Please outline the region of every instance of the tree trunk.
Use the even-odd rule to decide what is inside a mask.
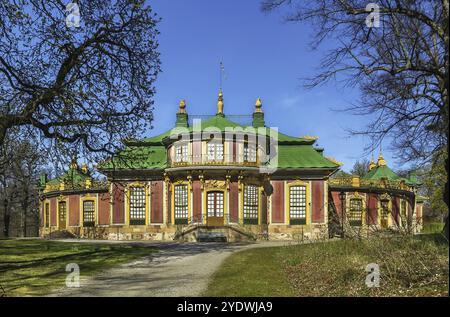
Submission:
[[[4,200],[4,222],[3,233],[5,238],[8,238],[9,236],[9,225],[10,219],[8,211],[8,202],[6,198]]]
[[[449,171],[449,165],[448,156],[445,161],[445,166],[447,174],[447,178],[446,182],[445,187],[443,198],[445,203],[446,203],[447,207],[449,207],[449,185],[448,181]],[[445,221],[445,225],[443,231],[443,232],[448,242],[449,238],[449,214],[448,212]]]

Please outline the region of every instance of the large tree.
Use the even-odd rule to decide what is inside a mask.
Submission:
[[[307,79],[306,86],[313,87],[325,83],[331,79],[344,80],[346,85],[359,87],[363,98],[347,109],[357,114],[370,115],[373,119],[366,129],[352,133],[367,135],[372,139],[371,149],[375,147],[387,136],[392,136],[392,145],[402,160],[414,162],[430,162],[436,152],[448,148],[449,98],[448,94],[449,76],[449,32],[448,28],[449,8],[449,0],[378,0],[371,4],[364,0],[263,0],[262,7],[263,11],[286,10],[286,21],[311,23],[316,28],[311,45],[315,49],[325,40],[332,39],[336,46],[325,55],[320,66],[321,71],[315,77]],[[443,199],[448,204],[448,181],[445,186]],[[449,163],[447,158],[445,162],[447,175],[449,168]],[[448,217],[447,216],[446,232],[448,238]]]
[[[69,148],[76,152],[84,151],[110,154],[123,138],[132,138],[143,131],[151,123],[155,80],[160,68],[157,39],[158,32],[156,28],[159,19],[144,0],[78,0],[66,7],[69,1],[53,0],[11,0],[0,2],[0,147],[4,144],[5,138],[19,128],[31,135],[40,135],[46,140]]]

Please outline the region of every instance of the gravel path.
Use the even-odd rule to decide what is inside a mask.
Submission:
[[[81,271],[80,288],[62,288],[49,296],[117,296],[124,297],[147,296],[198,296],[205,290],[211,276],[218,268],[224,259],[236,251],[248,248],[277,246],[286,245],[286,242],[266,242],[247,244],[207,243],[168,243],[142,242],[141,244],[157,247],[160,251],[147,256],[113,268],[105,272],[90,278],[83,278]]]

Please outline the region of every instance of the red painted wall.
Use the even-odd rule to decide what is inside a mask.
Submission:
[[[70,195],[69,198],[69,221],[68,225],[71,226],[79,226],[80,216],[80,196],[78,195]]]
[[[239,201],[238,203],[239,192],[238,183],[236,182],[231,182],[230,185],[230,194],[229,201],[230,207],[229,205],[230,215],[230,221],[233,222],[238,222],[239,218]]]
[[[398,197],[393,197],[392,202],[392,216],[397,225],[399,224],[400,214],[400,198]]]
[[[98,224],[101,225],[108,225],[110,222],[110,197],[109,193],[99,193],[98,198]]]
[[[198,163],[201,162],[201,152],[202,150],[201,141],[193,141],[193,161],[194,163]]]
[[[125,219],[124,202],[125,197],[124,192],[123,186],[119,184],[113,184],[113,211],[112,220],[113,224],[120,224],[124,223]]]
[[[272,201],[272,223],[284,223],[285,219],[284,196],[285,196],[284,187],[284,182],[282,181],[271,181],[271,185],[273,186]]]
[[[56,198],[50,198],[50,222],[52,226],[56,226],[57,224],[57,202]]]
[[[321,223],[325,222],[325,216],[324,218],[325,213],[324,194],[324,181],[320,180],[321,181],[312,181],[312,222]]]
[[[193,220],[196,221],[201,222],[202,220],[202,201],[201,182],[198,180],[196,180],[192,182],[193,196]]]
[[[342,203],[339,196],[339,192],[335,191],[334,191],[332,192],[331,193],[331,201],[334,202],[335,207],[337,215],[341,217]]]
[[[367,200],[366,207],[367,205],[366,216],[366,222],[370,224],[377,224],[378,212],[378,202],[377,195],[375,194],[367,194],[366,198]]]
[[[150,212],[151,210],[150,218],[150,222],[153,223],[162,223],[163,221],[163,181],[152,181],[151,184],[151,201]]]

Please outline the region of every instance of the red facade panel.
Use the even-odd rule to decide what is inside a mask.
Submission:
[[[57,224],[57,199],[55,198],[50,198],[50,219],[51,226],[56,226]]]
[[[285,219],[284,200],[285,193],[284,188],[284,181],[271,181],[272,187],[273,185],[272,202],[272,223],[284,223]]]
[[[98,196],[98,224],[101,225],[108,225],[110,222],[110,197],[109,193],[100,193]]]
[[[163,181],[153,181],[151,184],[151,209],[150,222],[153,223],[162,223],[163,221],[163,198],[164,200],[163,193]]]
[[[202,145],[201,141],[193,141],[193,162],[195,163],[199,163],[200,161],[201,163]]]
[[[239,192],[238,183],[236,182],[231,182],[230,185],[230,193],[229,202],[230,206],[229,207],[230,217],[230,221],[233,222],[238,222],[239,218]]]
[[[331,192],[331,202],[334,203],[335,209],[338,216],[341,216],[342,204],[341,200],[339,196],[339,192],[338,191],[335,191]]]
[[[324,181],[320,180],[321,181],[312,181],[312,222],[321,223],[325,222],[325,216],[324,218],[325,213],[324,194]]]
[[[79,195],[72,195],[70,196],[69,197],[69,226],[79,226],[80,210],[80,199]]]
[[[367,197],[366,195],[367,199],[366,222],[369,224],[377,224],[378,218],[378,199],[376,194],[368,194]]]
[[[392,200],[392,216],[397,225],[398,223],[399,225],[400,207],[400,198],[398,197],[394,197]]]
[[[122,185],[118,184],[113,184],[113,215],[112,220],[113,224],[123,224],[125,221],[125,210],[124,205],[125,200],[124,189]]]
[[[201,222],[202,220],[202,199],[201,182],[197,180],[196,180],[192,182],[193,196],[193,220],[196,221]]]

